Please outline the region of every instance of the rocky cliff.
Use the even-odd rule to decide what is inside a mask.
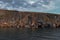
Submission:
[[[28,27],[24,25],[27,25],[31,27],[34,27],[32,26],[37,27],[39,26],[37,25],[41,25],[40,24],[44,26],[47,26],[45,25],[49,24],[54,27],[59,27],[60,25],[60,15],[56,14],[49,13],[37,12],[27,12],[17,11],[9,10],[11,11],[5,10],[0,10],[0,27],[8,27],[15,26],[24,27]]]

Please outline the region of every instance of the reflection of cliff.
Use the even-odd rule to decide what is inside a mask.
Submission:
[[[41,25],[39,24],[43,25],[50,24],[52,26],[59,26],[60,24],[60,15],[54,14],[43,13],[39,12],[41,13],[37,12],[25,12],[13,11],[4,10],[0,10],[0,26],[4,27],[5,25],[6,27],[9,26],[7,27],[12,26],[17,26],[24,27],[25,25],[29,25],[30,27],[34,27],[32,26],[37,27],[39,25]],[[41,24],[41,23],[42,23],[43,24]]]

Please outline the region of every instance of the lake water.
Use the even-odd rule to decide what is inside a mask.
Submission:
[[[50,29],[44,29],[46,28],[42,29],[37,29],[33,31],[30,29],[24,29],[24,30],[13,28],[0,28],[0,40],[60,40],[60,28]]]

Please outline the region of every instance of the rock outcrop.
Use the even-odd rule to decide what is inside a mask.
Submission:
[[[31,28],[36,28],[41,27],[39,28],[43,27],[42,28],[51,26],[52,27],[60,27],[60,15],[56,14],[45,13],[41,12],[27,12],[17,11],[13,11],[9,10],[11,11],[5,10],[0,10],[0,27],[16,27],[20,28],[18,27],[22,28],[26,27]]]

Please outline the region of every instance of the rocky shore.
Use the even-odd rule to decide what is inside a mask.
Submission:
[[[56,14],[49,13],[35,12],[25,12],[19,11],[15,11],[9,10],[11,11],[5,10],[0,10],[0,28],[7,28],[5,27],[10,28],[48,28],[53,27],[51,28],[56,28],[60,27],[60,15]]]

